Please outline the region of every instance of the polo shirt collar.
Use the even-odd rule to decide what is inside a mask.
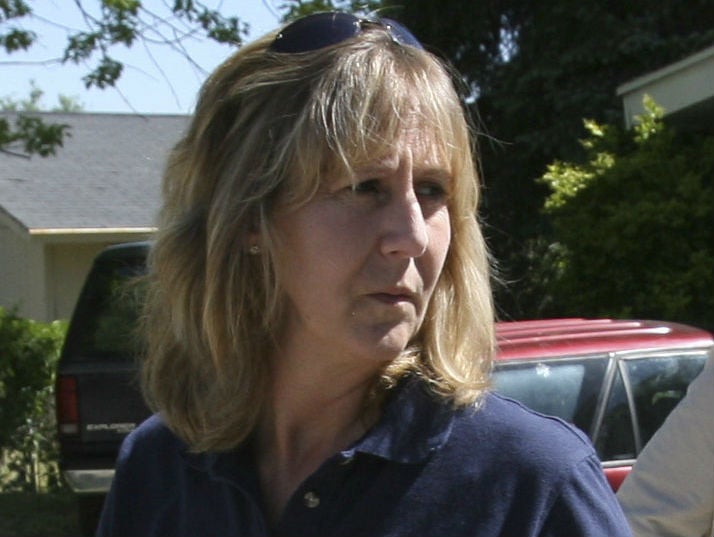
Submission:
[[[350,459],[358,453],[366,454],[402,464],[417,464],[424,461],[447,442],[452,430],[455,413],[449,404],[428,391],[426,383],[418,378],[412,377],[403,381],[388,398],[382,415],[374,427],[351,447],[341,452],[343,459]],[[184,457],[190,466],[208,472],[215,479],[233,481],[237,478],[252,476],[254,472],[249,446],[243,445],[233,451],[222,453],[184,453]]]
[[[449,438],[453,425],[454,413],[449,404],[428,391],[425,381],[412,377],[402,382],[387,402],[382,416],[375,426],[351,448],[342,452],[343,457],[350,457],[357,453],[364,453],[395,462],[411,464],[423,462],[432,452],[441,448]]]

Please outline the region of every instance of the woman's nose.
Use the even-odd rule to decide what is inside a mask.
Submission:
[[[382,220],[383,224],[380,245],[380,249],[384,255],[396,255],[400,257],[411,258],[419,257],[425,253],[429,242],[425,218],[419,200],[414,191],[410,189],[408,192],[404,192],[394,196],[383,208]]]

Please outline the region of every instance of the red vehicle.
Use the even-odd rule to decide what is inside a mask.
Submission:
[[[612,488],[617,490],[643,447],[686,392],[687,386],[702,369],[708,354],[714,347],[714,339],[709,332],[685,325],[656,321],[596,319],[554,319],[499,323],[497,329],[500,351],[494,370],[494,387],[496,391],[513,398],[542,413],[557,416],[579,427],[592,439]]]

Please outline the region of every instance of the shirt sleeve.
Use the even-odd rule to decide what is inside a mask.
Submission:
[[[158,535],[156,522],[161,513],[170,505],[179,484],[179,472],[166,471],[166,468],[173,468],[171,462],[174,457],[174,450],[170,449],[166,439],[170,433],[161,425],[159,420],[154,417],[146,421],[126,437],[122,443],[116,462],[114,479],[106,499],[95,537],[136,537]]]
[[[579,462],[568,475],[564,477],[562,484],[543,527],[542,537],[631,537],[631,532],[620,506],[604,475],[600,462],[596,455],[593,454]]]
[[[94,537],[120,537],[124,535],[134,535],[139,536],[145,534],[130,524],[138,510],[134,502],[139,496],[139,489],[135,483],[135,477],[143,474],[137,468],[133,468],[131,457],[132,451],[132,445],[129,438],[123,442],[116,464],[115,475],[109,492],[105,501],[104,506],[96,532]]]
[[[701,537],[714,535],[713,521],[714,517],[714,355],[710,355],[704,370],[691,384],[686,396],[672,412],[642,451],[632,471],[617,494],[636,537],[652,536],[667,537],[680,536]]]

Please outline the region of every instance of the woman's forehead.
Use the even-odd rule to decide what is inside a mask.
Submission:
[[[395,169],[407,158],[414,167],[423,168],[448,170],[450,166],[450,156],[448,152],[448,144],[432,129],[423,124],[413,121],[407,124],[390,140],[383,140],[379,143],[375,143],[373,147],[369,147],[366,154],[361,155],[351,163],[356,169]]]

